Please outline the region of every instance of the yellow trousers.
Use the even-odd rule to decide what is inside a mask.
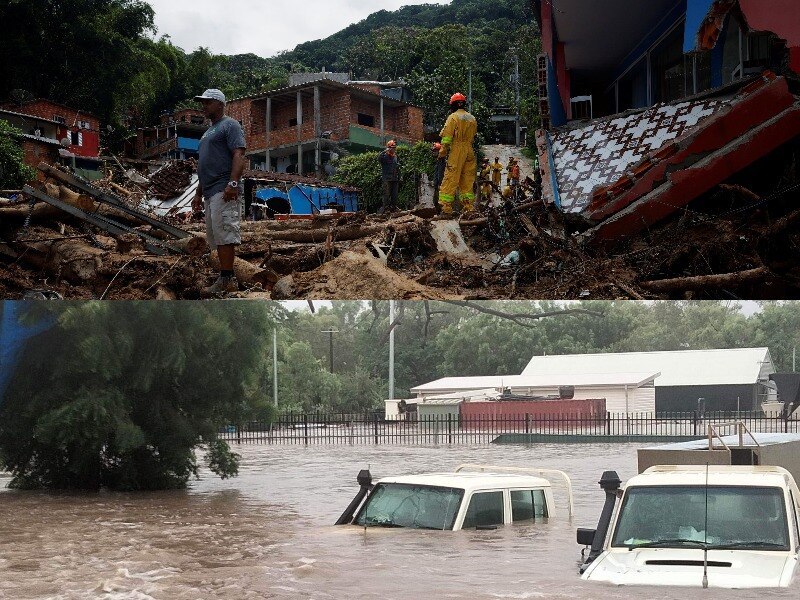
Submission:
[[[443,213],[447,214],[452,212],[452,206],[457,192],[463,208],[467,212],[473,209],[475,200],[474,187],[476,176],[476,161],[474,151],[471,144],[467,144],[455,142],[452,146],[449,153],[444,178],[440,187],[439,198]]]

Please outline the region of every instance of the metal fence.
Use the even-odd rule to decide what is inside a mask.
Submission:
[[[683,412],[668,413],[605,414],[600,416],[570,415],[521,415],[488,417],[478,416],[469,417],[453,414],[389,420],[374,414],[284,414],[272,423],[251,422],[223,427],[219,434],[222,439],[236,443],[319,445],[343,444],[400,445],[463,444],[558,442],[674,441],[702,438],[707,435],[708,425],[741,420],[751,432],[800,433],[800,420],[760,413],[713,413]]]

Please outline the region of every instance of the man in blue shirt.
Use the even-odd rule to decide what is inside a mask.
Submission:
[[[238,121],[224,115],[226,99],[219,89],[208,89],[200,96],[195,97],[202,105],[205,116],[211,120],[212,125],[203,135],[199,144],[199,158],[197,167],[199,183],[192,205],[194,212],[205,210],[207,240],[211,249],[217,249],[220,266],[220,275],[212,286],[203,291],[210,296],[238,291],[238,283],[234,275],[233,267],[235,256],[235,247],[241,243],[240,230],[239,184],[245,165],[245,153],[246,145],[243,130]]]

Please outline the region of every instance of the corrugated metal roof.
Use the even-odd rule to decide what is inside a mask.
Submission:
[[[552,373],[525,375],[470,377],[447,377],[412,388],[411,393],[423,393],[436,391],[500,389],[504,387],[519,388],[549,388],[570,385],[578,387],[596,387],[600,386],[617,387],[638,387],[654,380],[659,376],[658,371],[648,372],[590,373]]]
[[[613,353],[534,356],[523,371],[522,375],[539,375],[553,372],[582,374],[599,373],[614,373],[618,371],[637,371],[660,372],[661,376],[655,380],[655,387],[699,385],[756,384],[763,366],[768,374],[775,370],[767,347],[757,348],[691,350],[679,351]]]

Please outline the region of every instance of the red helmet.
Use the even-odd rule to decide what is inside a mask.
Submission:
[[[465,102],[468,100],[467,99],[462,93],[458,92],[451,96],[450,101],[449,103],[452,104],[456,102]]]
[[[433,150],[441,150],[442,146],[441,143],[437,142],[433,144]]]
[[[397,146],[395,140],[389,140],[386,144],[387,147],[389,147],[393,148]]]

